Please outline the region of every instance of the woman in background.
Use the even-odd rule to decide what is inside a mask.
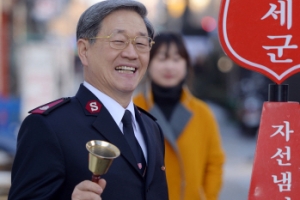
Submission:
[[[185,84],[185,80],[190,80],[190,74],[191,66],[188,53],[180,34],[168,32],[157,34],[154,40],[155,42],[150,53],[150,60],[148,70],[149,86],[146,90],[136,95],[133,102],[138,106],[150,112],[157,120],[163,130],[166,145],[165,154],[165,161],[170,200],[217,200],[222,184],[222,169],[225,158],[218,129],[217,124],[212,112],[207,104],[192,95]]]

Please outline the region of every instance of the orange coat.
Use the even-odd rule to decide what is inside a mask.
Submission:
[[[222,184],[222,170],[225,157],[222,146],[217,124],[212,112],[206,103],[196,98],[189,92],[187,88],[184,88],[179,105],[175,109],[171,118],[170,122],[167,122],[160,110],[153,102],[152,92],[147,92],[147,95],[140,93],[135,96],[134,103],[138,106],[148,111],[156,117],[164,133],[166,149],[165,156],[166,173],[169,191],[169,200],[217,200]]]

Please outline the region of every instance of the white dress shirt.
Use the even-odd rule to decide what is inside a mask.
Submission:
[[[135,136],[139,143],[142,149],[146,161],[147,163],[147,150],[146,145],[139,126],[136,120],[134,108],[134,103],[133,105],[132,98],[129,104],[125,109],[116,101],[107,95],[100,91],[90,84],[84,80],[83,84],[86,88],[92,92],[101,102],[106,108],[109,112],[116,123],[119,127],[122,133],[123,133],[123,126],[122,119],[126,109],[130,111],[132,116],[132,120],[134,132]]]

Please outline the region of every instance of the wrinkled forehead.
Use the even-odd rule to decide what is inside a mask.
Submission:
[[[114,29],[110,32],[113,34],[122,34],[128,36],[129,36],[129,34],[127,30],[121,29]],[[135,31],[135,36],[148,36],[147,32],[141,31],[137,31],[136,33]]]

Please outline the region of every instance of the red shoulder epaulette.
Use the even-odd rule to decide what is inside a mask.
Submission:
[[[157,119],[155,117],[145,110],[137,106],[136,107],[138,108],[139,112],[141,112],[145,114],[151,118],[155,121],[157,121]]]
[[[29,113],[36,114],[48,115],[50,112],[64,104],[70,101],[72,99],[69,97],[65,98],[61,98],[56,100],[43,105],[36,108],[30,111],[29,112]]]

